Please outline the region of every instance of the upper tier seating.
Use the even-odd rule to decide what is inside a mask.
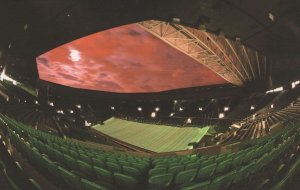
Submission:
[[[64,139],[36,130],[5,116],[0,115],[1,121],[1,126],[7,129],[12,143],[28,160],[47,171],[58,179],[62,179],[67,185],[73,189],[168,189],[225,189],[229,187],[239,188],[242,184],[246,185],[245,189],[256,187],[261,181],[254,183],[251,179],[265,172],[283,155],[290,149],[299,135],[298,125],[292,125],[274,135],[270,135],[263,138],[250,141],[244,145],[246,148],[237,152],[233,152],[214,156],[200,155],[191,155],[168,157],[149,158],[121,152],[110,152],[81,143],[76,141]]]
[[[274,125],[280,122],[283,123],[288,122],[295,121],[299,120],[300,112],[300,98],[298,98],[298,99],[292,102],[287,106],[282,109],[277,110],[259,114],[260,115],[255,115],[255,117],[251,116],[246,118],[237,124],[241,126],[237,131],[233,131],[222,143],[230,143],[238,141],[240,141],[248,139],[253,139],[261,137],[267,135]]]

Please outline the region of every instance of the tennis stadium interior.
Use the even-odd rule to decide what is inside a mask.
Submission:
[[[1,0],[0,5],[0,123],[0,190],[191,190],[300,190],[300,0],[100,0],[53,0],[35,1]]]

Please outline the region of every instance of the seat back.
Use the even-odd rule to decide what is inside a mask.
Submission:
[[[138,180],[135,178],[134,177],[119,173],[114,173],[114,177],[116,185],[120,188],[125,189],[137,189],[138,185]]]
[[[197,169],[190,169],[188,170],[182,171],[177,174],[174,179],[174,184],[177,185],[181,184],[188,183],[194,180],[197,174]]]
[[[173,178],[173,174],[167,173],[165,174],[161,174],[152,176],[148,179],[148,183],[150,188],[163,189],[164,189],[170,186],[172,182]]]

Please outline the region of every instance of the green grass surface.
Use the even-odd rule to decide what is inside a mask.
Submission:
[[[115,118],[111,118],[105,122],[104,125],[96,125],[92,127],[92,128],[101,132],[107,135],[125,142],[142,148],[156,152],[166,152],[184,150],[191,148],[188,144],[193,142],[197,142],[201,140],[208,131],[209,127],[200,128],[190,127],[175,127],[162,125],[146,124],[134,122]]]

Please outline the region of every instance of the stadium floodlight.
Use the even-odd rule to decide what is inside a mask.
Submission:
[[[198,108],[199,111],[203,111],[203,108],[201,107]]]
[[[161,108],[157,107],[156,106],[155,111],[159,111],[160,109]]]
[[[180,18],[176,17],[175,16],[172,20],[173,23],[176,24],[180,24],[181,20]]]
[[[225,114],[224,116],[224,113],[219,113],[219,118],[221,118],[219,119],[224,118]]]
[[[113,106],[110,107],[111,110],[115,110],[115,107]]]
[[[292,83],[292,88],[295,88],[299,83],[300,85],[300,80],[297,81],[293,82]]]
[[[250,110],[254,110],[255,108],[256,107],[252,106],[251,105]]]
[[[224,111],[228,111],[229,109],[229,107],[224,107]]]
[[[78,108],[81,109],[81,105],[79,104],[75,106]]]
[[[141,112],[142,111],[142,107],[138,107],[137,110]]]
[[[266,91],[266,94],[270,93],[283,91],[283,87],[282,86],[268,91]]]
[[[170,113],[170,117],[174,116],[175,113]]]
[[[91,126],[91,123],[86,120],[85,121],[85,126],[87,127]]]
[[[191,124],[192,123],[192,119],[190,118],[188,118],[186,122],[187,124]]]
[[[155,118],[156,116],[156,112],[152,112],[151,115],[152,118]]]
[[[275,19],[275,18],[273,14],[271,12],[270,14],[269,12],[268,17],[273,23]]]
[[[183,111],[183,107],[181,107],[180,106],[179,111]]]

